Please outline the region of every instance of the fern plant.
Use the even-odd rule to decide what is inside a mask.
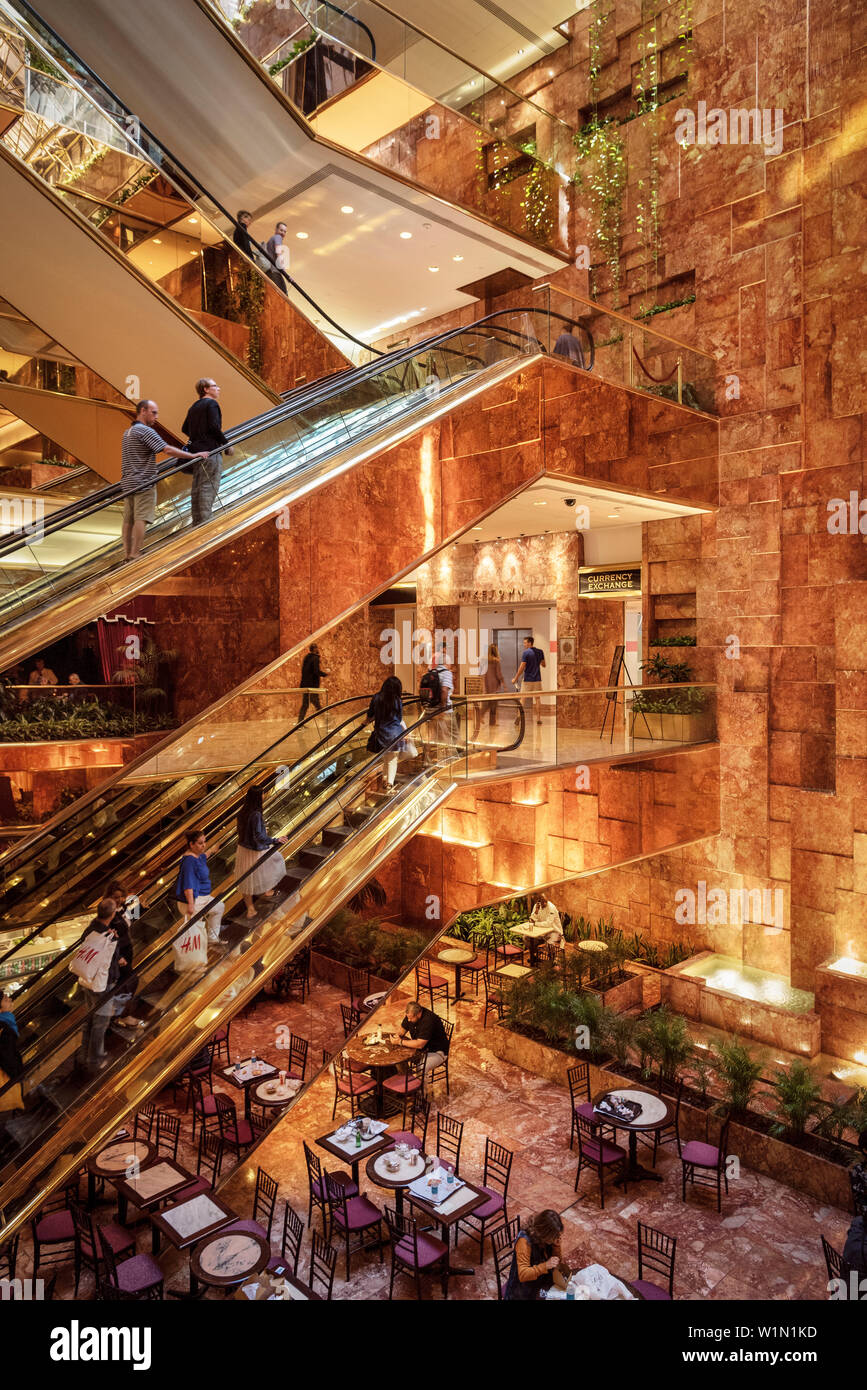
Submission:
[[[773,1081],[775,1106],[782,1117],[781,1121],[774,1125],[771,1132],[777,1135],[789,1132],[799,1135],[805,1132],[808,1121],[821,1113],[822,1105],[821,1088],[815,1073],[811,1067],[800,1058],[795,1058],[786,1069],[775,1070]]]
[[[725,1098],[732,1112],[741,1113],[746,1111],[754,1094],[763,1069],[762,1063],[755,1054],[735,1037],[716,1043],[713,1053],[713,1065],[724,1091]]]

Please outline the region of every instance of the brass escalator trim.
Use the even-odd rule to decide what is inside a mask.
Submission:
[[[425,779],[374,817],[301,885],[295,903],[291,898],[247,938],[248,948],[232,961],[228,958],[202,981],[200,989],[170,1003],[163,1017],[164,1027],[127,1053],[122,1077],[108,1077],[109,1084],[74,1108],[40,1149],[22,1162],[0,1192],[0,1208],[5,1208],[39,1181],[39,1188],[2,1227],[5,1240],[36,1213],[50,1191],[74,1175],[90,1153],[109,1139],[120,1121],[162,1087],[193,1057],[224,1015],[232,1016],[253,999],[269,976],[314,938],[319,927],[383,862],[417,832],[418,823],[434,812],[450,795],[457,783],[434,776]],[[223,1007],[219,1001],[229,988],[255,966],[261,967]],[[293,936],[287,928],[309,917]],[[332,808],[331,821],[341,812]]]
[[[218,514],[207,523],[194,527],[188,525],[135,561],[118,567],[90,582],[84,590],[56,598],[49,611],[25,616],[7,627],[0,642],[0,669],[5,669],[39,648],[47,646],[110,608],[132,597],[175,570],[188,567],[292,503],[327,484],[335,476],[379,453],[390,451],[407,438],[469,400],[523,370],[536,358],[536,354],[522,354],[503,363],[482,369],[444,394],[386,422],[383,426],[313,464],[305,466],[267,490],[232,506],[230,517]]]
[[[13,156],[0,142],[0,156],[5,164],[26,181],[74,224],[77,230],[83,232],[100,248],[167,309],[191,332],[196,334],[213,351],[221,357],[232,370],[243,377],[257,392],[274,405],[279,405],[281,398],[244,363],[233,355],[230,350],[152,281],[109,240],[101,234],[49,185]]]

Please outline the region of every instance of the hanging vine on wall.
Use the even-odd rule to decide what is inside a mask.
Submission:
[[[637,186],[635,229],[642,249],[643,295],[642,312],[651,307],[646,301],[646,296],[655,291],[659,281],[659,116],[660,57],[657,38],[656,0],[642,0],[642,23],[638,38],[639,62],[634,91],[637,114],[648,116],[648,175],[639,179]]]
[[[262,312],[265,301],[265,287],[262,277],[253,267],[245,265],[239,270],[236,294],[240,321],[248,326],[249,332],[247,360],[249,368],[258,375],[262,376],[263,360],[262,337]]]
[[[540,241],[550,241],[554,228],[555,202],[548,172],[536,157],[536,142],[528,142],[521,148],[534,159],[528,176],[520,206],[524,214],[525,227],[528,233]]]
[[[592,17],[589,33],[589,92],[592,109],[591,119],[573,136],[580,164],[573,177],[574,186],[588,190],[596,225],[596,239],[609,272],[615,307],[619,306],[621,285],[620,246],[622,204],[626,181],[625,145],[614,117],[599,117],[600,78],[605,35],[610,16],[608,7],[612,0],[593,0]],[[596,286],[591,272],[591,294],[595,296]]]

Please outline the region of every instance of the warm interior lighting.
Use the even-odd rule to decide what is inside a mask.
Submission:
[[[462,262],[464,258],[461,254],[457,254],[452,257],[453,261],[458,262]]]
[[[539,507],[547,506],[547,501],[538,501],[533,503],[534,506]]]
[[[341,213],[348,215],[354,212],[354,207],[350,205],[342,205],[340,209]]]
[[[160,238],[154,238],[154,244],[159,245],[163,244]]]
[[[412,233],[407,231],[400,232],[400,238],[406,240],[412,239]]]
[[[297,239],[301,239],[303,240],[308,239],[309,234],[302,231],[300,231],[295,234]]]
[[[830,962],[827,968],[835,972],[851,976],[867,978],[867,964],[849,956],[843,956]]]
[[[439,273],[439,266],[429,266],[428,269],[430,273]]]
[[[197,223],[198,219],[196,216],[190,216],[187,220],[188,220],[188,222],[193,224]]]

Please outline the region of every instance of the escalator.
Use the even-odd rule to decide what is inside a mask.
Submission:
[[[138,864],[149,855],[141,915],[133,927],[136,982],[134,1007],[142,1023],[131,1042],[112,1033],[107,1057],[100,1069],[86,1051],[94,1005],[67,969],[71,948],[23,981],[15,1006],[25,1070],[21,1079],[28,1109],[16,1119],[7,1118],[0,1161],[0,1213],[10,1234],[124,1117],[164,1086],[220,1024],[253,999],[267,980],[313,940],[320,925],[419,827],[467,773],[472,751],[454,719],[418,717],[417,701],[407,701],[408,746],[392,790],[382,785],[388,753],[368,753],[367,696],[321,712],[216,786],[199,789],[185,808],[207,832],[213,895],[225,904],[220,938],[206,943],[207,960],[191,966],[183,951],[200,927],[199,956],[205,948],[204,912],[181,922],[172,891],[182,841],[177,827],[166,837],[167,820],[142,832],[131,830]],[[257,917],[248,921],[244,906],[245,877],[234,879],[235,821],[240,802],[251,784],[263,788],[271,833],[285,837],[285,872],[272,899],[257,899]],[[114,798],[115,820],[99,827],[91,810],[90,828],[103,873],[65,888],[61,878],[41,884],[42,860],[18,900],[19,908],[38,886],[44,903],[42,932],[80,906],[92,910],[114,865],[130,807]],[[75,843],[87,830],[72,818],[69,843],[53,845],[57,866],[75,863]],[[7,979],[27,945],[26,939],[4,954],[0,969]],[[332,726],[298,755],[299,744],[310,737],[310,724],[324,719]],[[504,735],[504,748],[516,748],[524,736],[523,712],[519,704],[518,728]]]
[[[460,206],[321,137],[315,137],[308,124],[206,0],[179,7],[167,0],[155,0],[147,15],[160,43],[142,46],[138,11],[110,0],[40,0],[38,15],[208,191],[224,209],[248,208],[267,237],[278,216],[289,222],[294,265],[302,267],[301,281],[314,300],[330,309],[348,331],[367,342],[379,336],[369,330],[418,307],[406,300],[424,283],[424,315],[429,318],[473,301],[472,283],[507,270],[535,280],[563,267],[565,256],[540,248],[527,232],[509,231]],[[382,276],[382,244],[400,254],[400,275]],[[426,279],[431,262],[439,267],[436,281]],[[293,239],[299,230],[310,238],[302,243]],[[405,277],[411,271],[413,288],[407,291]],[[401,245],[403,231],[414,238]]]
[[[141,558],[124,565],[120,533],[121,485],[114,485],[49,514],[33,534],[13,534],[0,541],[0,669],[97,616],[102,611],[219,548],[265,519],[286,516],[286,507],[363,461],[393,446],[480,391],[499,386],[526,365],[531,355],[541,351],[533,312],[513,311],[487,317],[466,329],[453,330],[298,391],[273,410],[230,433],[231,457],[226,456],[220,494],[211,520],[191,529],[189,481],[176,461],[159,471],[156,512]]]

